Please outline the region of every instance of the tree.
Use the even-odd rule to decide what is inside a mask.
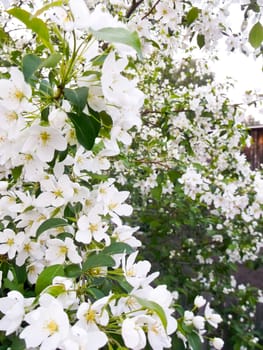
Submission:
[[[210,52],[221,37],[235,38],[228,25],[226,11],[231,2],[223,2],[225,8],[209,3],[201,5],[189,2],[157,1],[70,1],[3,2],[6,8],[1,14],[1,66],[0,93],[1,124],[0,175],[0,213],[1,225],[0,246],[2,285],[0,303],[2,348],[85,349],[106,347],[110,349],[177,348],[199,349],[204,338],[216,349],[223,348],[223,342],[215,330],[223,319],[200,293],[214,290],[213,279],[204,266],[214,258],[213,251],[196,245],[201,276],[194,276],[200,286],[190,295],[184,285],[179,291],[187,297],[183,306],[176,293],[168,290],[166,285],[157,283],[158,272],[150,272],[151,263],[137,254],[141,243],[137,232],[143,220],[145,232],[160,225],[160,218],[174,217],[167,229],[170,236],[174,228],[180,228],[175,240],[182,240],[183,225],[187,225],[189,238],[195,233],[197,221],[207,243],[214,242],[215,248],[223,254],[222,260],[213,262],[216,270],[241,261],[255,261],[263,235],[255,228],[260,224],[262,201],[258,187],[262,183],[261,174],[252,172],[239,153],[240,140],[245,140],[238,108],[225,97],[225,87],[212,82],[203,60],[195,60],[195,50]],[[256,16],[252,25],[243,28],[240,49],[259,54],[262,40],[262,27]],[[201,82],[198,87],[183,77],[180,85],[173,72],[180,72],[184,60],[195,61]],[[245,18],[260,15],[260,7],[253,2],[243,6]],[[154,211],[149,219],[143,217],[152,201]],[[174,290],[181,287],[179,278],[173,286],[168,274],[166,280]],[[228,230],[223,245],[217,232]],[[248,339],[246,344],[256,344],[256,340]],[[250,237],[240,234],[244,228]]]

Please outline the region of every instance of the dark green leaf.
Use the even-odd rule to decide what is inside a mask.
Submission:
[[[68,265],[64,268],[65,276],[70,277],[79,277],[81,275],[82,271],[80,267],[80,265],[76,264],[71,264],[69,265]]]
[[[91,32],[95,37],[98,40],[100,40],[112,43],[119,43],[127,45],[135,49],[139,57],[142,57],[141,45],[139,37],[137,33],[135,32],[131,32],[124,28],[118,28],[106,27],[108,28],[103,28],[97,31],[91,30]]]
[[[45,23],[40,19],[32,15],[32,14],[21,8],[13,8],[7,11],[11,16],[12,16],[16,18],[25,24],[27,28],[32,30],[32,31],[38,35],[38,37],[46,47],[48,47],[53,52],[53,48],[49,40],[49,30]]]
[[[99,114],[99,115],[102,125],[110,129],[111,129],[112,125],[113,124],[112,119],[105,111],[101,111]]]
[[[256,49],[256,48],[260,47],[261,44],[263,40],[263,27],[261,23],[259,22],[257,22],[251,29],[249,35],[249,41],[252,46]]]
[[[97,300],[104,297],[105,296],[103,292],[100,290],[96,288],[88,288],[87,291],[88,295],[89,294]]]
[[[40,274],[38,277],[35,288],[35,291],[37,295],[41,293],[45,288],[52,284],[54,277],[59,276],[64,276],[64,272],[63,265],[57,264],[55,265],[49,266],[44,269]]]
[[[166,329],[167,325],[167,321],[165,313],[163,309],[158,303],[148,300],[143,299],[136,296],[134,296],[141,306],[142,306],[156,313],[160,319],[162,323],[164,328]]]
[[[67,100],[71,103],[75,110],[78,114],[82,112],[85,107],[87,103],[88,93],[88,88],[86,87],[78,87],[80,88],[73,89],[65,88],[64,91],[64,95]]]
[[[204,47],[205,43],[205,36],[202,34],[198,34],[197,37],[197,43],[200,49],[203,47]]]
[[[129,254],[133,252],[134,251],[132,247],[129,245],[125,243],[121,242],[115,242],[108,246],[103,250],[104,255],[105,254],[111,255],[116,254],[120,254],[126,252],[124,253]]]
[[[48,122],[49,111],[49,107],[44,108],[41,112],[41,120],[47,122]]]
[[[24,340],[17,337],[12,337],[12,341],[11,350],[22,350],[26,349],[25,341]]]
[[[68,224],[68,222],[61,218],[50,218],[42,223],[38,228],[36,234],[37,237],[42,233],[47,230],[53,228],[61,227],[69,225]]]
[[[189,26],[198,18],[200,11],[200,9],[196,7],[192,7],[188,13],[187,13],[186,17],[187,25]]]
[[[192,350],[200,350],[202,348],[202,344],[200,339],[197,333],[193,332],[192,333],[187,335],[187,339],[190,346],[191,346]]]
[[[86,261],[83,264],[82,270],[85,271],[89,270],[89,269],[98,267],[102,267],[106,266],[107,267],[111,267],[115,265],[115,262],[113,258],[108,255],[103,254],[99,253],[101,254],[96,254],[88,256]]]
[[[37,56],[32,54],[28,54],[24,56],[22,60],[22,70],[26,81],[28,82],[35,72],[39,67],[41,63],[41,59]]]
[[[24,166],[17,166],[19,167],[12,168],[12,176],[15,181],[17,181],[21,175],[23,167]]]
[[[172,348],[178,350],[185,350],[184,344],[182,340],[177,338],[177,337],[174,336],[172,342]]]
[[[93,146],[95,142],[96,136],[97,138],[100,128],[100,121],[97,120],[91,116],[88,115],[83,113],[78,114],[72,113],[68,113],[68,115],[70,119],[74,125],[77,139],[80,144],[86,149],[88,150],[92,149]]]

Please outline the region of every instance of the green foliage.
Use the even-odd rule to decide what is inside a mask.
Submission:
[[[119,43],[127,45],[135,49],[139,57],[142,57],[141,46],[140,40],[137,33],[135,32],[131,32],[124,28],[114,28],[108,27],[110,28],[103,28],[99,30],[91,30],[91,32],[97,40],[101,40],[112,43]]]
[[[50,218],[43,222],[38,228],[36,234],[37,237],[42,233],[50,229],[55,228],[66,226],[68,225],[68,222],[65,220],[61,218]]]
[[[260,22],[256,22],[258,23],[254,24],[249,33],[249,41],[250,43],[255,49],[259,47],[261,44],[263,40],[263,27],[261,23]]]
[[[59,276],[63,276],[65,275],[63,265],[55,264],[57,265],[52,265],[47,267],[42,271],[38,277],[35,287],[35,291],[36,295],[38,295],[46,288],[51,285],[54,278],[54,277]]]
[[[95,118],[91,115],[92,114],[88,115],[87,114],[82,112],[78,114],[74,113],[68,113],[68,115],[74,126],[75,127],[76,135],[78,141],[84,148],[88,150],[92,149],[93,146],[95,142],[95,140],[99,133],[101,125],[99,120]]]
[[[31,30],[38,35],[38,37],[47,48],[52,52],[53,52],[53,47],[51,43],[50,42],[49,30],[45,22],[38,18],[34,16],[29,12],[21,8],[13,8],[9,10],[8,9],[8,13],[19,20],[24,23],[27,28]]]

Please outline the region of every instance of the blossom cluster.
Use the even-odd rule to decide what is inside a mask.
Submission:
[[[0,139],[0,213],[1,225],[0,246],[1,268],[0,328],[4,346],[13,347],[19,344],[25,348],[54,349],[99,349],[108,344],[109,348],[119,348],[144,349],[148,342],[153,349],[171,348],[171,335],[176,332],[179,324],[184,322],[184,318],[176,319],[173,295],[164,284],[153,288],[150,284],[157,278],[159,272],[150,273],[151,263],[146,260],[136,261],[141,242],[134,236],[139,227],[130,227],[123,218],[131,215],[134,209],[127,202],[130,192],[120,189],[115,179],[110,176],[111,158],[117,159],[132,142],[131,129],[141,127],[140,111],[144,101],[144,94],[138,87],[138,78],[129,71],[129,65],[141,51],[139,36],[99,4],[88,7],[84,1],[68,1],[69,4],[25,1],[22,7],[13,7],[4,12],[1,19],[5,28],[2,49],[6,64],[1,68],[0,91],[0,110],[1,116]],[[209,323],[214,315],[208,306],[201,327],[194,324],[188,334],[198,337],[205,333],[205,320]],[[188,336],[182,329],[179,333],[185,343],[189,342]],[[221,349],[222,343],[215,338],[214,343],[216,348]],[[103,41],[112,43],[103,46]],[[220,317],[213,326],[221,321]],[[7,9],[10,2],[5,2]]]
[[[159,186],[160,195],[175,196],[178,189],[173,178],[173,166],[183,163],[178,182],[186,195],[211,207],[215,218],[223,216],[225,221],[220,230],[227,226],[230,237],[237,223],[232,220],[241,214],[253,238],[253,249],[241,248],[239,238],[232,242],[238,249],[228,248],[226,261],[244,261],[256,257],[261,245],[261,235],[255,229],[255,219],[261,218],[262,197],[258,188],[262,181],[259,175],[251,172],[237,151],[241,135],[239,115],[220,94],[213,93],[219,88],[210,81],[209,88],[193,86],[176,89],[175,83],[162,75],[177,64],[174,54],[201,48],[207,51],[223,36],[234,37],[226,12],[232,1],[210,1],[205,4],[168,1],[97,1],[27,1],[2,1],[6,11],[2,11],[0,90],[0,212],[1,228],[0,237],[1,289],[0,308],[1,313],[0,330],[4,333],[4,346],[48,349],[82,349],[117,348],[142,349],[148,346],[156,350],[172,347],[172,340],[185,348],[196,349],[207,338],[213,348],[220,350],[225,342],[213,333],[223,319],[202,296],[198,296],[191,311],[176,304],[176,294],[169,291],[166,285],[153,286],[160,272],[151,272],[151,263],[139,257],[138,249],[142,244],[137,235],[140,223],[134,214],[132,194],[126,189],[132,185],[135,194],[138,188],[146,197]],[[230,160],[236,164],[243,178],[220,178],[228,168]],[[238,48],[249,50],[247,26]],[[208,278],[200,273],[195,280],[208,283]],[[247,189],[252,191],[255,202],[246,197]],[[218,172],[204,172],[208,164]],[[222,153],[226,138],[229,144],[226,152]],[[172,116],[168,121],[162,120],[163,114]],[[202,251],[195,258],[203,261]],[[164,176],[164,185],[160,186],[160,177]],[[229,132],[229,125],[236,128]],[[133,219],[137,225],[129,225]]]

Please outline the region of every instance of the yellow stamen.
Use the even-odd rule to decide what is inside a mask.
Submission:
[[[86,321],[89,322],[93,322],[95,321],[96,313],[94,310],[90,309],[89,309],[85,315]]]
[[[59,328],[57,323],[53,320],[51,320],[46,326],[46,327],[52,336],[55,332],[58,332]]]
[[[49,134],[45,131],[41,133],[40,136],[41,140],[44,146],[45,145],[46,145],[48,141],[50,138],[50,134]]]

